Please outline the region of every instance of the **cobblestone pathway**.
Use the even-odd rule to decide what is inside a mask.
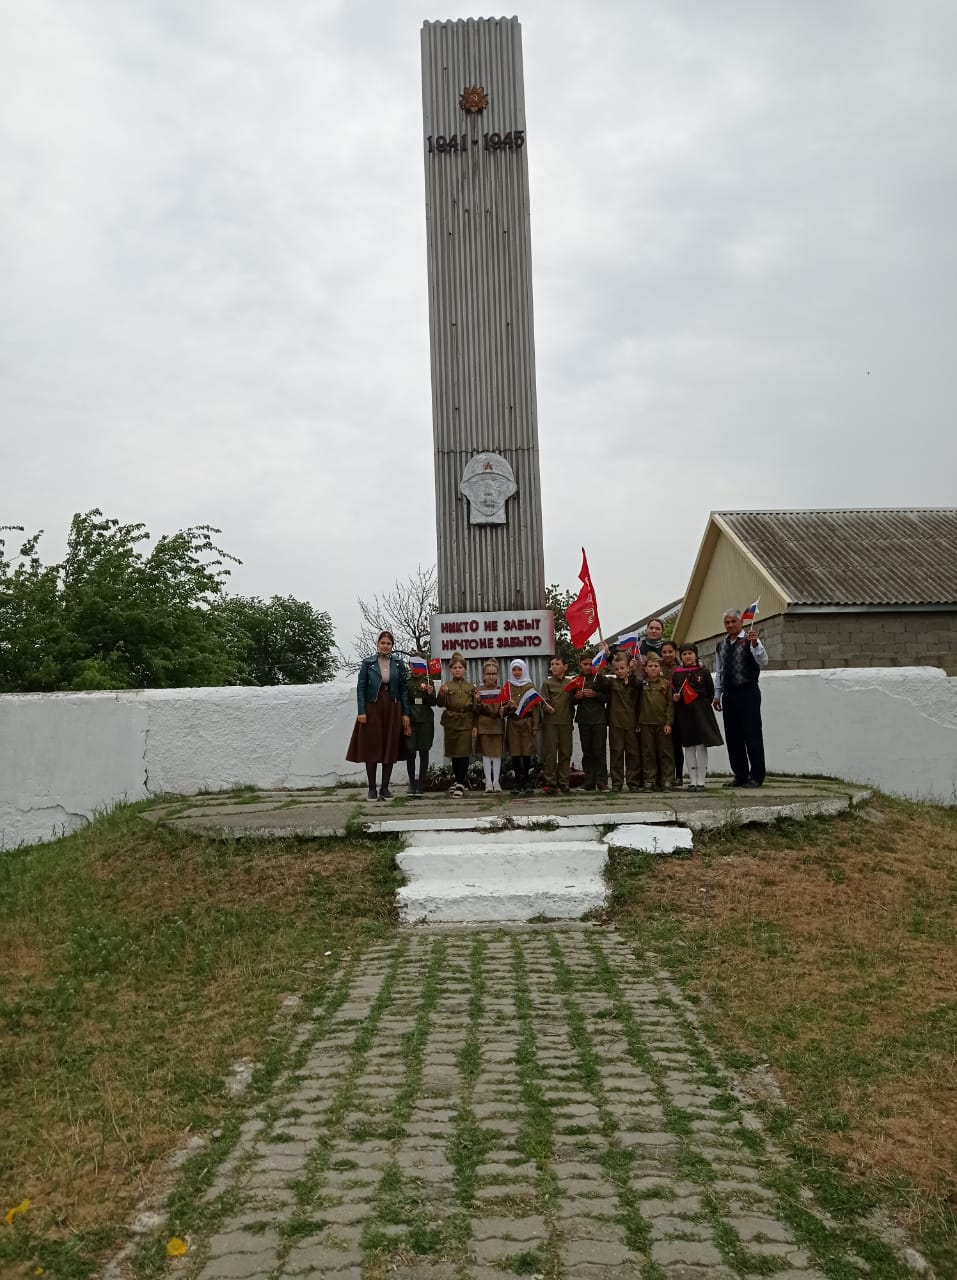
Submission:
[[[416,930],[374,948],[346,970],[299,1034],[294,1060],[270,1106],[244,1126],[243,1139],[207,1194],[220,1213],[217,1233],[192,1247],[190,1269],[204,1280],[250,1280],[254,1277],[330,1276],[338,1280],[460,1280],[525,1275],[690,1280],[773,1274],[780,1280],[818,1278],[804,1242],[827,1240],[831,1231],[781,1157],[771,1149],[746,1101],[735,1098],[668,977],[642,964],[616,932],[590,926],[528,926],[511,930]]]

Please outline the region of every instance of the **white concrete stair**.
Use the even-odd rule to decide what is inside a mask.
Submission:
[[[457,923],[522,922],[541,916],[554,919],[576,919],[604,905],[607,892],[603,874],[608,849],[597,840],[562,838],[566,832],[513,832],[486,839],[474,835],[468,843],[459,832],[457,841],[439,845],[432,842],[409,846],[396,859],[408,882],[397,893],[401,918],[406,922]]]

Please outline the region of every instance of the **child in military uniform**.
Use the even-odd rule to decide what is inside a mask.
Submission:
[[[567,666],[563,659],[557,656],[550,661],[550,674],[543,683],[541,691],[544,699],[543,740],[543,762],[544,784],[542,790],[548,794],[559,790],[563,793],[569,793],[569,777],[572,747],[572,730],[573,704],[568,685]]]
[[[513,792],[517,793],[531,791],[529,779],[532,758],[540,725],[540,713],[537,705],[532,708],[529,714],[520,719],[514,715],[523,696],[533,688],[525,661],[517,659],[510,664],[509,701],[503,706],[506,719],[505,744],[512,761],[514,772]]]
[[[575,693],[576,715],[582,753],[582,767],[585,777],[584,790],[607,790],[607,722],[606,709],[609,698],[609,680],[601,673],[593,674],[590,656],[583,656],[580,660],[582,687]]]
[[[675,787],[683,787],[684,758],[682,746],[681,728],[677,714],[672,728],[671,743],[675,764]],[[678,662],[678,648],[672,640],[663,640],[661,647],[661,676],[673,686],[672,678]]]
[[[645,675],[642,683],[639,718],[643,765],[644,789],[648,791],[674,787],[674,760],[670,740],[674,718],[674,706],[671,685],[662,677],[660,657],[655,653],[650,651],[645,658]]]
[[[461,798],[465,795],[469,759],[473,748],[473,738],[477,732],[474,722],[475,686],[466,680],[466,664],[463,655],[457,652],[452,655],[450,664],[451,680],[441,685],[438,692],[438,701],[444,708],[441,720],[444,730],[445,755],[451,759],[454,782],[449,792],[450,798]]]
[[[620,652],[612,662],[613,677],[609,683],[609,700],[608,713],[611,784],[613,790],[621,791],[626,782],[630,791],[641,790],[641,759],[637,731],[639,696],[638,679],[629,673],[628,656]]]
[[[423,796],[429,768],[429,756],[434,740],[434,708],[437,700],[434,684],[428,677],[409,674],[407,680],[410,704],[411,735],[406,739],[409,797],[414,798]],[[418,781],[416,777],[416,764],[418,760]]]
[[[504,729],[501,697],[483,697],[483,693],[488,694],[493,691],[500,696],[498,663],[492,658],[483,663],[483,683],[475,696],[475,716],[478,750],[482,757],[486,792],[501,791],[500,776]]]

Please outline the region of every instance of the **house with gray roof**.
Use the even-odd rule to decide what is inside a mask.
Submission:
[[[674,628],[675,638],[698,642],[704,662],[711,665],[726,608],[742,609],[759,598],[757,628],[768,647],[771,669],[933,665],[957,676],[957,508],[712,511]]]

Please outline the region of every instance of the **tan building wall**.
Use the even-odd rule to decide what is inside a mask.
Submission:
[[[762,622],[759,616],[757,628],[769,652],[769,669],[816,669],[842,667],[938,666],[950,675],[957,675],[957,610],[950,612],[855,612],[782,614]],[[715,645],[723,632],[713,632],[698,642],[703,664],[713,670]]]
[[[760,596],[760,618],[770,618],[786,609],[786,601],[759,569],[729,537],[712,526],[716,537],[709,557],[708,546],[704,548],[702,563],[697,566],[693,578],[701,581],[700,592],[694,597],[688,597],[676,623],[675,636],[681,640],[714,633],[722,634],[722,618],[727,608],[743,609]]]

